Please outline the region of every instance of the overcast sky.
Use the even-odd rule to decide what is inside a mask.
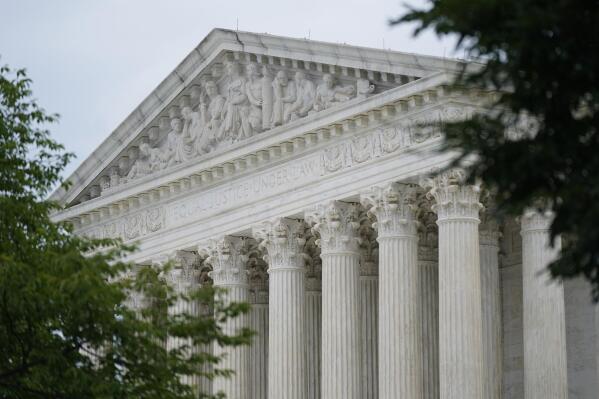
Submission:
[[[410,26],[389,28],[388,20],[401,12],[404,1],[390,0],[368,1],[346,0],[306,0],[296,1],[274,0],[93,0],[0,0],[0,64],[26,68],[33,81],[33,93],[47,111],[61,114],[60,122],[51,128],[53,136],[78,156],[66,171],[67,177],[203,38],[215,27],[244,30],[325,41],[336,42],[441,56],[454,56],[452,40],[438,40],[432,33],[413,39]],[[412,0],[409,4],[422,5],[425,0]]]

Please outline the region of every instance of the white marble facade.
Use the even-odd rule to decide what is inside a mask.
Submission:
[[[547,244],[550,215],[528,212],[518,220],[496,221],[488,214],[493,200],[483,186],[467,185],[460,169],[439,173],[454,155],[436,152],[442,138],[437,128],[420,126],[424,122],[459,119],[483,110],[494,97],[492,92],[447,89],[460,64],[454,60],[236,31],[213,30],[72,175],[69,191],[59,190],[52,197],[66,206],[55,218],[72,221],[78,234],[94,237],[118,237],[127,242],[138,242],[139,250],[128,259],[141,267],[168,258],[177,260],[171,280],[181,291],[206,283],[228,288],[228,300],[250,301],[252,312],[225,325],[229,331],[248,325],[258,333],[252,346],[229,351],[225,366],[237,371],[232,380],[191,379],[187,382],[205,391],[224,391],[231,399],[364,399],[597,398],[599,373],[599,311],[591,305],[585,282],[550,283],[539,273],[556,253]],[[186,309],[201,315],[207,309]],[[168,311],[182,311],[178,304]]]

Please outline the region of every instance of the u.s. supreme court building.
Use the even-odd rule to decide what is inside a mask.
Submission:
[[[462,66],[450,59],[261,34],[215,29],[180,63],[74,172],[69,190],[59,190],[52,197],[66,206],[55,218],[72,221],[78,234],[94,237],[119,237],[140,247],[129,259],[140,266],[171,259],[178,265],[169,277],[180,290],[206,283],[228,288],[228,299],[251,302],[251,314],[227,322],[230,330],[246,325],[258,333],[251,347],[230,350],[222,365],[236,370],[232,379],[192,380],[205,391],[224,391],[231,399],[488,399],[599,398],[598,314],[590,303],[588,287],[582,281],[550,282],[541,272],[557,251],[547,245],[551,215],[530,211],[518,219],[498,222],[488,215],[494,199],[483,187],[466,184],[461,170],[445,170],[453,155],[436,151],[442,143],[441,131],[421,123],[460,119],[485,110],[495,93],[447,88]]]

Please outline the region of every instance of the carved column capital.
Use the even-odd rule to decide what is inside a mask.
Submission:
[[[554,216],[553,212],[547,210],[542,212],[541,212],[536,209],[530,208],[525,210],[523,214],[520,218],[521,226],[521,232],[522,234],[534,232],[549,232]]]
[[[196,253],[189,251],[177,250],[168,256],[168,260],[174,265],[167,277],[172,284],[181,287],[190,287],[199,283],[200,274],[199,265],[200,267],[199,257]]]
[[[417,222],[415,212],[416,208],[414,204],[416,192],[416,186],[397,183],[391,183],[383,187],[374,187],[368,192],[361,195],[361,201],[363,205],[368,211],[369,214],[375,216],[378,221],[372,225],[378,232],[379,239],[387,237],[408,236],[417,237]]]
[[[423,195],[419,195],[418,204],[418,218],[419,222],[418,227],[419,242],[418,251],[418,257],[419,261],[433,262],[434,263],[438,262],[438,235],[437,216],[432,209],[432,200]]]
[[[217,240],[211,240],[200,247],[200,252],[207,256],[204,262],[211,265],[213,269],[209,274],[216,286],[235,286],[248,284],[248,277],[246,267],[248,256],[246,252],[245,239],[238,237],[225,236]]]
[[[253,229],[253,234],[260,243],[259,245],[267,250],[267,254],[265,258],[269,265],[269,273],[274,270],[281,269],[299,269],[304,270],[304,246],[306,242],[303,223],[295,220],[284,218],[278,218],[272,221],[268,221]]]
[[[332,202],[320,205],[311,210],[306,212],[305,219],[308,223],[313,224],[313,231],[318,232],[321,238],[315,242],[322,248],[322,255],[334,253],[351,253],[358,254],[360,240],[358,231],[360,226],[359,219],[359,211],[356,204],[340,202],[341,201],[330,201]]]
[[[438,222],[442,222],[447,219],[471,219],[479,222],[479,211],[483,207],[479,200],[480,198],[480,185],[465,185],[465,172],[460,169],[451,169],[438,174],[432,178],[426,178],[421,181],[420,185],[424,188],[429,190],[427,194],[428,198],[434,198],[436,202],[431,209],[438,214]]]
[[[482,196],[482,202],[484,207],[480,213],[480,218],[481,222],[479,226],[479,235],[480,245],[492,246],[499,247],[499,239],[501,235],[499,223],[495,217],[495,212],[496,206],[491,193],[486,189]]]

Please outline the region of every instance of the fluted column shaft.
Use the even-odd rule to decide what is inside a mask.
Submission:
[[[392,184],[382,188],[373,188],[370,193],[363,195],[362,202],[378,220],[374,225],[378,232],[379,252],[379,396],[382,399],[422,399],[422,333],[420,301],[420,285],[418,263],[418,238],[413,204],[414,194],[411,186]]]
[[[321,399],[321,349],[322,327],[322,298],[320,281],[315,277],[307,279],[306,304],[306,321],[307,325],[306,348],[307,383],[308,399]]]
[[[306,330],[305,297],[305,269],[302,254],[305,240],[302,236],[304,229],[302,224],[294,220],[280,219],[265,224],[254,233],[261,241],[261,245],[267,249],[268,253],[267,259],[269,264],[269,341],[268,398],[307,399],[305,340]]]
[[[185,268],[177,268],[171,271],[171,280],[174,290],[180,295],[189,295],[194,288],[196,282],[193,270]],[[200,309],[197,303],[178,298],[174,305],[168,308],[169,315],[185,314],[196,317],[200,317]],[[178,350],[184,346],[189,346],[190,355],[198,352],[201,348],[194,347],[190,339],[184,339],[168,335],[166,343],[167,351]],[[200,389],[201,385],[201,380],[199,375],[186,375],[181,377],[181,381],[186,384],[192,386],[196,390]]]
[[[523,239],[523,311],[524,359],[524,383],[525,399],[566,399],[568,395],[565,316],[564,294],[562,282],[550,280],[546,267],[556,258],[560,248],[559,237],[554,248],[550,246],[549,228],[551,223],[551,216],[531,211],[525,213],[521,220],[522,226],[521,234]]]
[[[362,379],[363,383],[362,390],[362,399],[375,399],[379,398],[378,391],[378,292],[378,277],[375,275],[360,275],[360,307],[362,348]]]
[[[247,275],[246,264],[248,258],[244,250],[244,242],[241,238],[227,236],[219,240],[211,242],[206,249],[209,255],[205,262],[212,265],[213,271],[209,273],[214,282],[214,286],[225,289],[223,300],[226,304],[237,302],[249,302],[249,287]],[[250,357],[250,347],[243,345],[236,347],[221,347],[215,342],[214,349],[215,355],[224,355],[218,365],[220,369],[232,370],[235,374],[229,378],[219,376],[213,380],[213,393],[223,392],[227,398],[244,399],[250,399],[251,382]],[[228,318],[222,326],[223,332],[228,335],[238,334],[242,329],[249,327],[249,314],[242,314],[232,318]]]
[[[483,390],[485,398],[494,399],[501,399],[502,369],[502,336],[500,285],[499,272],[499,233],[496,225],[491,223],[481,227],[480,237],[481,277],[483,349]]]
[[[421,283],[421,302],[422,336],[423,374],[423,399],[439,399],[439,327],[438,308],[439,304],[438,293],[438,265],[436,259],[428,259],[424,260],[420,259],[419,263]]]
[[[319,245],[321,246],[322,268],[322,391],[321,397],[328,399],[361,399],[362,395],[361,382],[361,372],[359,294],[360,281],[359,276],[359,253],[357,231],[359,225],[357,208],[351,204],[332,202],[307,213],[306,219],[315,224],[314,228],[320,235]]]
[[[462,184],[464,175],[459,171],[452,170],[428,181],[426,185],[431,188],[429,195],[436,199],[432,209],[438,214],[439,242],[439,373],[441,399],[483,399],[482,349],[482,323],[478,219],[478,212],[482,206],[479,202],[479,187]]]
[[[251,398],[267,398],[268,386],[267,382],[268,368],[268,333],[269,315],[268,304],[265,299],[265,294],[262,299],[259,291],[255,299],[252,304],[252,309],[250,313],[250,327],[255,333],[252,344],[250,348],[251,368],[251,381],[252,385],[251,394]]]

